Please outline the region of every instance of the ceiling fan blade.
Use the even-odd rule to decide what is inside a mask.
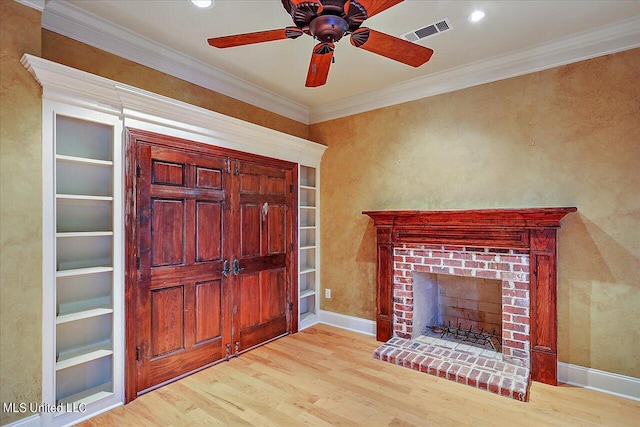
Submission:
[[[418,67],[429,61],[433,53],[433,50],[411,42],[383,33],[364,27],[362,27],[352,33],[350,41],[353,46],[357,47],[414,67]]]
[[[295,39],[303,34],[302,30],[296,27],[288,27],[281,29],[264,31],[226,36],[213,38],[209,38],[207,41],[211,46],[219,48],[224,48],[240,46],[277,40],[286,39],[286,38]]]
[[[313,3],[317,5],[318,7],[322,7],[322,2],[319,0],[290,0],[293,5],[296,6],[297,6],[303,3]]]
[[[364,8],[366,12],[367,18],[369,18],[391,7],[403,2],[403,0],[350,0],[345,3],[345,8],[344,10],[346,14],[355,2],[355,4],[353,7],[357,7],[358,4]]]
[[[333,43],[323,43],[325,42],[317,44],[314,48],[309,67],[305,87],[316,87],[324,85],[327,79],[334,52],[335,46]]]

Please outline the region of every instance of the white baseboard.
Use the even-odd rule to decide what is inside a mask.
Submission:
[[[375,321],[360,318],[337,313],[323,310],[320,310],[320,314],[319,323],[323,323],[332,326],[372,336],[375,336],[376,325]]]
[[[581,387],[638,401],[640,401],[640,379],[581,366],[558,362],[558,381],[564,383]]]
[[[558,362],[558,381],[564,383],[633,400],[640,401],[640,379],[590,368],[570,364],[562,362]],[[374,321],[341,314],[328,311],[320,310],[318,323],[323,323],[332,326],[353,331],[372,336],[375,336],[376,325]]]
[[[5,425],[4,427],[40,427],[42,424],[40,414],[36,414]]]

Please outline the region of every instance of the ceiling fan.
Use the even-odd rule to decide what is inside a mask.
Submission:
[[[351,34],[350,42],[354,46],[399,62],[415,67],[421,66],[431,58],[433,50],[396,37],[361,26],[365,20],[403,1],[404,0],[282,0],[283,6],[290,15],[295,25],[280,29],[226,36],[207,39],[210,45],[219,48],[227,48],[284,39],[295,39],[304,34],[310,35],[320,42],[313,49],[305,86],[316,87],[325,85],[336,44],[344,35]]]

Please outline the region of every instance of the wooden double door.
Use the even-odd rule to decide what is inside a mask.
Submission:
[[[135,157],[135,173],[127,174],[133,206],[129,210],[133,216],[127,237],[131,257],[127,271],[127,362],[132,366],[127,367],[127,402],[150,389],[292,331],[294,306],[294,265],[292,256],[295,238],[295,186],[297,171],[296,164],[231,152],[201,144],[130,130],[127,139],[129,157]]]

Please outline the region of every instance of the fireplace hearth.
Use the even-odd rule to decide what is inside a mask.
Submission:
[[[386,341],[375,353],[377,358],[526,401],[529,378],[549,384],[557,385],[556,266],[557,230],[563,217],[577,208],[557,208],[498,209],[455,211],[363,211],[374,220],[377,236],[377,340]],[[414,296],[424,292],[414,278],[419,273],[497,280],[501,285],[501,314],[500,351],[485,349],[480,351],[494,353],[501,361],[488,360],[486,353],[481,357],[465,354],[468,349],[439,350],[445,337],[419,336],[428,325],[414,325]],[[477,319],[472,319],[469,335],[478,338],[471,331],[484,334],[488,328],[477,323]],[[462,318],[473,316],[461,309]],[[435,339],[441,341],[425,343],[422,339]],[[449,320],[441,321],[440,327],[449,324]],[[454,320],[451,328],[458,328],[458,322]],[[469,325],[461,325],[460,329],[469,329]]]

